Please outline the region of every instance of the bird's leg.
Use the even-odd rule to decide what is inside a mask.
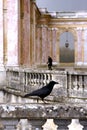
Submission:
[[[37,97],[37,104],[39,100]]]
[[[42,97],[42,101],[46,104],[46,103]]]

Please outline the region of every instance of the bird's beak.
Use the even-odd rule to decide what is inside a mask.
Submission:
[[[56,82],[56,84],[59,84],[59,82]]]

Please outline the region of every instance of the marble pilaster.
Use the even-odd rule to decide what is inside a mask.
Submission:
[[[7,48],[7,59],[8,57],[7,65],[11,66],[9,65],[17,66],[18,64],[18,0],[14,0],[12,3],[12,0],[7,0],[7,31],[8,29],[7,36],[7,44],[8,42],[7,46],[8,50]]]
[[[32,47],[31,48],[32,43],[30,46],[30,41],[31,43],[30,38],[30,0],[23,0],[25,1],[21,1],[20,5],[21,3],[21,12],[20,12],[22,16],[21,19],[21,26],[19,23],[20,27],[20,34],[21,32],[20,41],[20,49],[19,47],[20,51],[20,57],[18,57],[22,59],[20,60],[22,65],[27,66],[29,66],[31,63],[31,59],[30,54],[31,56],[31,51],[30,51]]]
[[[84,65],[87,65],[87,27],[84,31]]]
[[[77,38],[78,36],[77,41],[77,45],[78,43],[77,48],[77,65],[81,65],[82,63],[82,29],[77,29]]]
[[[5,66],[7,62],[7,0],[4,0],[3,3],[3,53],[2,51],[3,55],[3,62]]]
[[[1,0],[0,3],[0,85],[6,83],[4,82],[6,77],[5,69],[4,65],[6,64],[7,58],[7,27],[6,29],[7,25],[7,1],[5,0]]]
[[[48,53],[47,54],[48,49],[47,46],[48,42],[47,41],[48,35],[47,31],[48,33],[47,28],[47,26],[43,25],[42,30],[42,63],[47,63]]]
[[[58,45],[57,40],[57,30],[58,29],[54,28],[52,30],[52,47],[53,53],[52,57],[54,62],[56,62],[56,51],[57,47],[56,46]]]
[[[48,50],[48,55],[52,57],[52,29],[50,27],[48,30],[48,47],[49,45]]]
[[[36,49],[36,56],[37,64],[41,64],[42,54],[42,38],[40,37],[42,37],[41,33],[42,27],[37,27],[37,40],[36,44],[37,42]]]

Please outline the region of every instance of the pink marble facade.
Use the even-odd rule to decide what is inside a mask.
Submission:
[[[7,0],[7,56],[8,62],[7,60],[7,65],[18,65],[18,0],[13,0],[15,1],[9,0]]]
[[[57,47],[58,32],[54,27],[55,22],[53,22],[51,26],[49,26],[48,21],[50,21],[50,18],[45,20],[46,17],[47,19],[47,15],[43,19],[33,0],[23,0],[23,8],[21,13],[20,11],[21,3],[20,4],[19,0],[7,0],[7,5],[6,10],[3,11],[3,0],[0,0],[0,64],[3,64],[3,59],[7,58],[7,65],[11,66],[15,66],[19,65],[19,60],[23,66],[31,66],[39,64],[46,64],[48,56],[51,56],[54,62],[59,62],[57,58],[59,57],[59,53],[58,51],[59,47]],[[75,37],[76,37],[75,44],[75,63],[78,65],[87,64],[87,31],[86,26],[83,33],[83,27],[81,27],[81,23],[79,27],[76,26],[77,23],[75,23],[75,26],[77,27],[73,28],[72,26],[72,30],[73,30],[76,32]],[[70,24],[73,25],[74,23],[71,22]],[[60,30],[58,31],[61,31],[61,27],[60,25]],[[22,17],[19,16],[21,16],[20,14],[22,13]],[[5,40],[5,36],[6,34],[6,38]],[[47,22],[47,26],[46,24]],[[53,28],[52,26],[53,24]]]
[[[0,65],[4,64],[3,63],[3,11],[2,13],[3,9],[3,2],[4,1],[0,0]]]
[[[38,28],[37,31],[37,42],[36,51],[37,59],[36,57],[38,65],[40,63],[40,59],[42,59],[42,64],[46,64],[47,62],[48,55],[49,57],[50,55],[55,63],[56,61],[56,51],[57,37],[57,30],[56,29],[52,29],[45,26],[42,26],[42,28],[43,29]],[[41,31],[41,29],[42,30],[42,34]],[[39,37],[43,36],[42,37],[42,38]],[[39,54],[40,53],[42,54]]]

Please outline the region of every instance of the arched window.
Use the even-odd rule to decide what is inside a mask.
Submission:
[[[62,33],[60,36],[60,42],[59,46],[60,44],[59,49],[60,47],[59,51],[60,53],[59,60],[60,58],[60,63],[74,63],[75,58],[74,53],[74,38],[71,32],[65,31],[67,32]]]

